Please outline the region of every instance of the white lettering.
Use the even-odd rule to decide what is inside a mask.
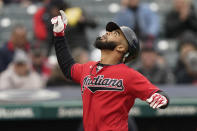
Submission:
[[[66,117],[82,117],[83,112],[81,108],[66,108],[60,107],[58,110],[58,116],[59,118]]]
[[[33,118],[34,116],[34,114],[31,108],[26,108],[16,109],[12,109],[0,108],[0,118]]]
[[[192,115],[196,113],[197,113],[197,107],[193,106],[171,106],[173,107],[169,107],[164,110],[162,110],[162,109],[157,111],[157,115]]]

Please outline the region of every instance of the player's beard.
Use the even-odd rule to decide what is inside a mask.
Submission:
[[[97,38],[94,44],[95,48],[102,50],[109,50],[113,51],[117,45],[115,42],[105,42],[101,41],[101,37],[97,37]]]

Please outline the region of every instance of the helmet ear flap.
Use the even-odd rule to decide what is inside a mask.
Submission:
[[[132,60],[133,58],[131,54],[127,57],[125,57],[124,62],[125,63],[126,63]]]
[[[130,54],[128,51],[124,56],[124,58],[127,58]]]

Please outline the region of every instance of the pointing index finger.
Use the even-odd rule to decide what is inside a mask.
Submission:
[[[64,11],[62,10],[60,10],[60,13],[65,24],[67,25],[67,17]]]

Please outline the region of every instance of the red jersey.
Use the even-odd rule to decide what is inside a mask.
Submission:
[[[73,64],[71,72],[71,76],[73,80],[81,84],[81,88],[83,104],[83,119],[84,127],[85,131],[128,131],[128,114],[130,110],[133,105],[136,98],[140,98],[141,100],[145,100],[149,98],[152,94],[158,91],[159,89],[153,85],[142,75],[133,69],[123,64],[112,65],[108,66],[104,66],[101,70],[97,72],[96,69],[98,62],[89,62],[85,64]]]

